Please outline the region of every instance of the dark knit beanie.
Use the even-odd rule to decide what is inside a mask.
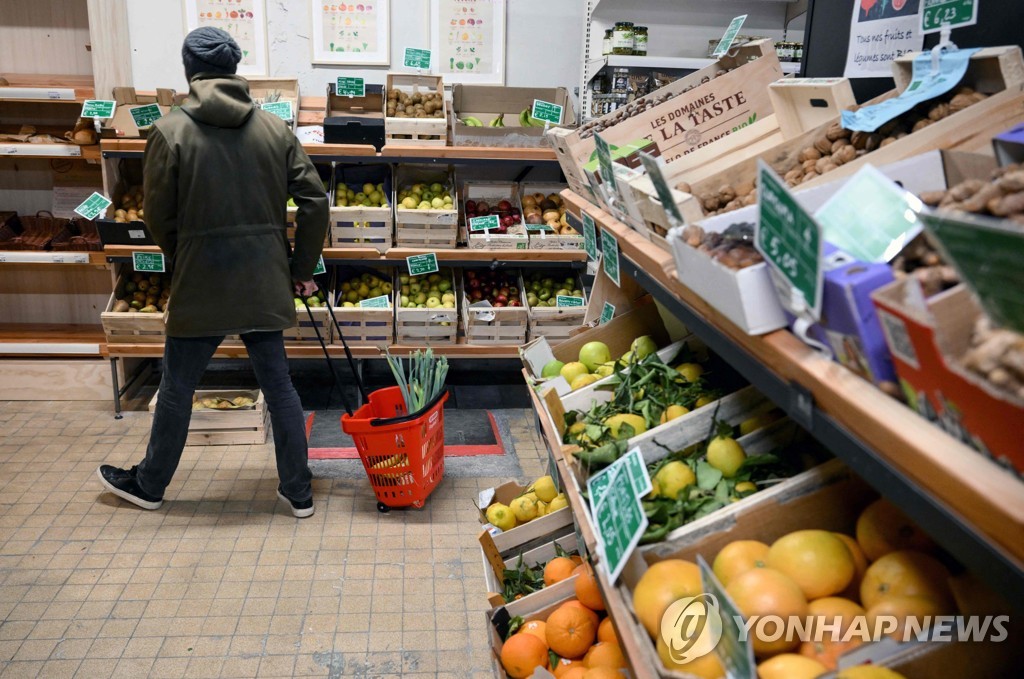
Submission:
[[[182,56],[187,79],[191,80],[197,73],[235,74],[243,53],[230,34],[221,29],[213,27],[201,27],[190,32],[185,38],[182,49]]]

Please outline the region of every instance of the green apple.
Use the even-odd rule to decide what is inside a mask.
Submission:
[[[561,361],[556,359],[547,363],[542,370],[542,377],[547,378],[551,378],[559,375],[565,364]]]

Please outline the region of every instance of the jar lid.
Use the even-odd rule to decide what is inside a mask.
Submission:
[[[632,27],[634,26],[633,22],[623,21],[618,21],[620,22],[616,22],[615,26],[616,28],[621,27]]]
[[[646,31],[648,30],[648,27],[644,26],[635,26],[635,30],[639,30]]]

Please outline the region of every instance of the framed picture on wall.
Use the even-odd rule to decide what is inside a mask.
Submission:
[[[437,66],[437,73],[443,75],[446,83],[498,84],[503,85],[505,81],[505,0],[431,0],[431,47]]]
[[[267,50],[265,0],[184,0],[187,31],[206,26],[220,28],[231,34],[242,50],[242,58],[237,69],[238,75],[267,75],[269,71]]]
[[[329,4],[325,1],[310,0],[312,61],[316,64],[361,65],[386,65],[390,64],[389,39],[389,0],[363,0],[356,2]]]

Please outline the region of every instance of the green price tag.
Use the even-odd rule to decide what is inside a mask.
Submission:
[[[84,100],[81,112],[80,117],[85,118],[99,118],[104,119],[111,118],[114,114],[116,106],[116,102],[111,100]]]
[[[94,220],[101,214],[111,205],[111,201],[101,194],[93,192],[86,200],[72,210],[87,220]]]
[[[410,68],[424,70],[429,70],[431,65],[431,50],[425,49],[406,47],[404,51],[404,56],[403,63],[405,67]]]
[[[752,644],[740,629],[740,622],[743,618],[738,609],[728,596],[704,558],[698,554],[697,562],[701,572],[704,593],[701,597],[712,596],[713,600],[704,599],[707,617],[702,634],[711,635],[704,647],[710,644],[714,649],[726,672],[728,677],[757,677]],[[693,645],[701,645],[702,639]],[[687,612],[691,612],[687,605]]]
[[[782,306],[798,316],[808,313],[815,319],[820,318],[821,296],[823,279],[821,250],[822,242],[820,226],[798,203],[779,176],[765,163],[759,159],[758,194],[759,217],[755,237],[755,246],[771,267],[773,281]]]
[[[599,325],[605,324],[611,321],[614,317],[615,310],[615,306],[609,302],[605,301],[600,318]]]
[[[326,269],[323,257],[321,255],[318,260],[318,262],[313,272],[314,276],[319,275],[326,273]]]
[[[588,260],[596,261],[598,257],[596,227],[593,219],[586,211],[581,211],[583,224],[584,248],[588,256]]]
[[[375,297],[359,301],[359,307],[364,308],[380,308],[385,309],[390,308],[390,299],[386,294],[381,296]]]
[[[652,491],[653,486],[641,452],[639,448],[633,448],[606,468],[589,477],[587,481],[588,492],[592,508],[596,508],[605,494],[618,467],[623,467],[629,476],[632,486],[637,497],[642,498]]]
[[[279,117],[286,122],[290,122],[294,119],[292,101],[279,101],[277,102],[268,102],[261,105],[262,109],[268,112]]]
[[[527,223],[525,226],[527,231],[553,231],[552,227],[551,227],[546,224],[533,224]]]
[[[166,271],[165,262],[165,256],[161,253],[139,252],[132,252],[133,266],[134,270],[138,272],[151,272],[162,273]]]
[[[606,275],[619,287],[621,287],[619,246],[616,238],[608,232],[602,229],[601,239],[602,251],[603,269]]]
[[[617,192],[616,180],[612,165],[610,145],[599,135],[595,133],[594,138],[600,169],[599,171],[602,181],[608,185],[610,195]]]
[[[956,28],[977,24],[978,0],[923,0],[923,7],[921,13],[921,34],[927,34],[941,31],[944,24],[952,28]]]
[[[581,307],[585,306],[583,297],[556,295],[556,307]]]
[[[648,525],[648,520],[643,508],[640,498],[637,494],[632,476],[625,465],[615,466],[593,513],[596,531],[602,556],[600,564],[606,571],[612,584],[617,580],[632,552],[638,544]]]
[[[563,111],[563,106],[549,102],[534,99],[531,114],[533,118],[555,125],[561,124]]]
[[[406,258],[409,274],[415,276],[432,273],[439,271],[437,257],[435,253],[426,253],[424,254],[410,256]]]
[[[731,21],[718,45],[713,52],[712,56],[717,58],[722,56],[728,52],[748,15],[742,15],[736,17]]]
[[[471,232],[485,231],[491,229],[497,229],[500,225],[500,221],[498,215],[490,215],[488,216],[476,217],[469,220],[469,226]]]
[[[154,103],[141,106],[132,107],[128,109],[137,128],[142,128],[149,127],[163,116],[158,104]]]
[[[936,239],[947,260],[952,262],[964,280],[976,294],[983,308],[996,324],[1024,334],[1024,297],[1019,293],[1024,287],[1024,270],[1020,263],[1020,255],[1024,250],[1024,235],[1017,224],[960,213],[956,214],[929,212],[921,215],[927,229]]]
[[[365,97],[365,79],[360,77],[353,77],[339,76],[336,81],[336,93],[338,96],[361,97]]]
[[[677,226],[683,224],[683,218],[669,188],[662,171],[663,160],[641,151],[639,157],[653,184],[659,199],[672,226]]]

